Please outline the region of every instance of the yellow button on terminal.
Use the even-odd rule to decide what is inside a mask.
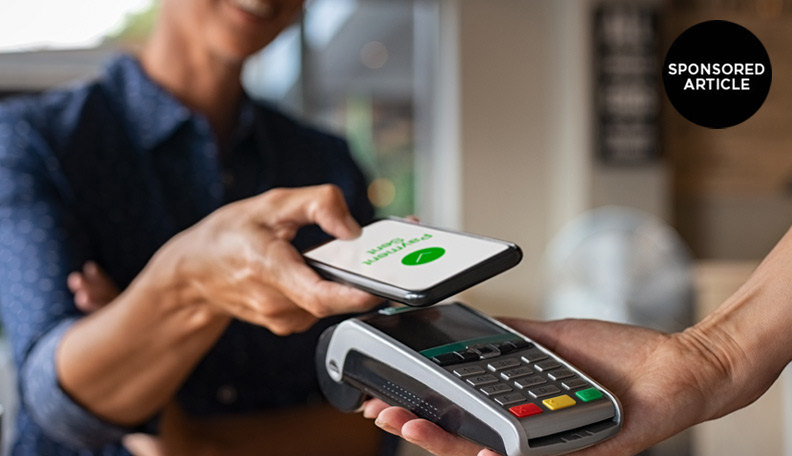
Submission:
[[[550,410],[557,410],[572,406],[577,402],[568,395],[562,395],[543,400],[543,404]]]

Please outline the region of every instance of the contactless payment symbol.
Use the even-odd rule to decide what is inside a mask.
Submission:
[[[402,264],[409,266],[420,265],[428,263],[437,260],[445,254],[445,249],[438,247],[429,247],[411,253],[407,255],[401,260]]]

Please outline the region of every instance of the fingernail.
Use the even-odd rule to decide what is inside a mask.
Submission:
[[[399,433],[397,430],[386,423],[382,421],[379,418],[375,420],[375,425],[382,429],[383,430],[389,433],[399,435]]]
[[[361,233],[361,228],[357,221],[350,215],[352,214],[347,214],[345,220],[345,224],[351,234],[355,237],[359,236]]]
[[[94,275],[97,273],[98,267],[96,263],[92,261],[89,261],[84,264],[84,270],[86,274],[90,275]]]
[[[77,288],[81,286],[81,274],[77,272],[71,272],[67,277],[67,284],[68,286],[73,288]]]

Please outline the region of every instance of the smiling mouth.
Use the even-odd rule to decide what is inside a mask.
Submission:
[[[275,9],[272,4],[266,1],[256,0],[229,0],[230,3],[245,12],[255,16],[261,19],[269,19],[274,15]]]

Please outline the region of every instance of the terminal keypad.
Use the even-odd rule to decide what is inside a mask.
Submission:
[[[604,397],[602,392],[551,356],[539,349],[531,343],[521,339],[515,339],[500,343],[469,346],[462,350],[433,357],[432,360],[441,365],[494,402],[507,409],[518,418],[526,418],[543,413],[551,413],[570,407],[581,406]]]

